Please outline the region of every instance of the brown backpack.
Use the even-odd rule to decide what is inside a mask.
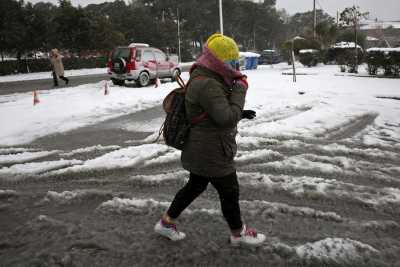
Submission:
[[[189,80],[186,85],[179,75],[177,77],[177,81],[180,87],[175,89],[168,94],[165,98],[163,102],[163,108],[166,113],[166,117],[160,129],[159,136],[163,135],[165,143],[169,146],[173,147],[180,150],[183,150],[185,143],[190,131],[190,128],[194,125],[204,120],[207,116],[207,111],[194,118],[189,121],[186,115],[185,100],[186,91],[189,84],[192,80],[197,79],[204,79],[204,76],[197,76]]]

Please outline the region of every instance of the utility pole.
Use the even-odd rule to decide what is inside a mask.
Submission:
[[[292,45],[291,53],[292,61],[293,77],[293,81],[295,84],[296,80],[296,76],[295,61],[294,46],[295,37],[294,39],[293,37],[292,41],[291,45]]]
[[[256,50],[256,38],[255,29],[253,29],[253,48],[255,52]]]
[[[178,63],[182,62],[181,61],[181,49],[180,32],[180,25],[179,12],[179,8],[177,8],[177,26],[178,30],[177,28],[178,38]]]
[[[316,39],[316,26],[317,22],[316,9],[316,0],[314,0],[313,3],[314,16],[314,20],[313,31],[314,39]]]
[[[358,10],[357,10],[354,5],[354,13],[355,22],[354,20],[355,34],[355,73],[358,73],[358,41],[357,26],[358,28]]]
[[[223,21],[222,6],[222,0],[219,0],[219,7],[220,23],[220,33],[223,34]]]
[[[336,23],[338,27],[339,24],[339,10],[337,10],[337,20]]]

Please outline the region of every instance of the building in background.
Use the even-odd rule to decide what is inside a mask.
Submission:
[[[367,48],[372,47],[400,47],[400,21],[381,21],[377,20],[368,20],[360,22],[360,30],[366,33],[367,37]]]

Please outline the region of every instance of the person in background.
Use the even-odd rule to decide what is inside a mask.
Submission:
[[[69,83],[69,79],[65,77],[64,76],[64,67],[62,61],[62,57],[58,51],[59,50],[55,48],[51,50],[50,55],[50,60],[52,67],[52,71],[54,86],[58,86],[58,77],[63,80],[64,80],[66,85]]]
[[[257,114],[251,110],[243,110],[248,83],[245,76],[239,72],[239,49],[234,40],[221,34],[213,34],[207,41],[202,54],[190,70],[190,77],[185,98],[186,115],[189,121],[206,113],[205,118],[192,126],[181,155],[181,161],[184,169],[190,172],[189,180],[183,188],[179,190],[167,211],[157,223],[154,228],[155,232],[174,241],[186,238],[185,233],[178,231],[175,222],[178,217],[207,187],[210,182],[218,192],[223,215],[230,228],[230,241],[233,246],[246,245],[259,246],[267,239],[264,234],[257,233],[242,222],[239,204],[239,187],[234,160],[237,150],[237,146],[235,138],[237,133],[237,124],[242,118],[253,119]]]

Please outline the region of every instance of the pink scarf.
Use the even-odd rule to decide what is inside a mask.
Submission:
[[[238,79],[244,76],[241,72],[233,69],[228,66],[221,61],[213,55],[209,49],[205,46],[204,45],[203,51],[200,57],[197,59],[195,65],[194,63],[191,69],[190,68],[190,73],[194,70],[196,66],[201,66],[206,68],[218,74],[223,77],[224,80],[227,85],[232,86],[235,79]]]

